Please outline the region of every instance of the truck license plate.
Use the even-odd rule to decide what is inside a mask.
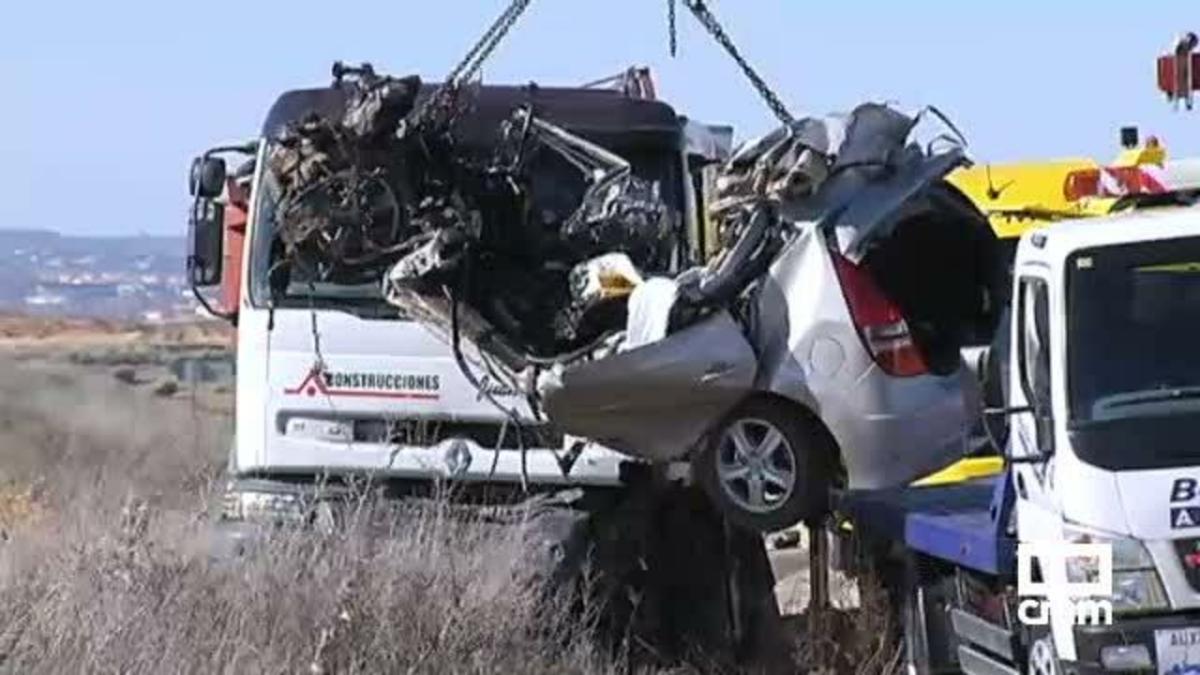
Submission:
[[[1156,630],[1155,635],[1158,671],[1159,675],[1200,675],[1200,628],[1181,628],[1175,629]]]

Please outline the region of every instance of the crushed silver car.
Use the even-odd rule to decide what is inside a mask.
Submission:
[[[961,143],[946,135],[925,146],[913,139],[918,117],[870,103],[839,117],[800,119],[742,147],[725,165],[710,209],[720,225],[722,250],[711,262],[679,271],[685,230],[681,195],[664,192],[682,167],[683,125],[669,105],[580,91],[502,87],[428,88],[414,78],[383,78],[368,70],[345,86],[348,103],[340,118],[311,119],[287,129],[271,166],[284,188],[280,218],[284,278],[383,277],[383,291],[391,304],[440,333],[484,399],[496,385],[523,392],[556,432],[591,439],[634,458],[655,462],[691,462],[694,475],[734,522],[759,530],[773,530],[821,513],[829,487],[872,488],[903,484],[962,456],[970,419],[978,413],[976,385],[959,356],[961,345],[989,336],[1005,300],[1003,266],[988,221],[942,177],[967,161]]]
[[[716,207],[730,230],[731,244],[714,264],[667,281],[651,279],[632,291],[629,318],[667,329],[642,345],[585,363],[560,367],[555,378],[543,378],[540,394],[547,416],[567,432],[592,437],[618,450],[656,461],[691,460],[696,476],[733,520],[764,531],[784,527],[821,511],[829,485],[873,489],[906,483],[962,457],[969,421],[979,414],[977,386],[959,356],[962,345],[992,332],[1005,299],[1003,269],[992,228],[970,202],[941,179],[967,160],[959,143],[924,148],[910,139],[918,120],[883,106],[863,105],[844,118],[802,120],[743,148],[728,165]]]

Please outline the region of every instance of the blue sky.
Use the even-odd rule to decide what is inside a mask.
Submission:
[[[506,0],[288,2],[209,0],[187,3],[116,0],[89,2],[9,3],[0,31],[0,227],[52,228],[71,233],[184,233],[189,157],[215,143],[252,135],[275,94],[288,88],[326,84],[332,60],[371,61],[380,69],[436,79],[457,61]],[[1154,88],[1153,60],[1184,29],[1200,30],[1194,0],[1125,2],[1098,0],[921,1],[712,0],[712,5],[745,52],[796,113],[839,111],[867,99],[893,100],[909,106],[936,104],[966,133],[976,160],[997,161],[1083,155],[1106,159],[1114,154],[1119,126],[1132,123],[1163,138],[1174,156],[1200,155],[1200,112],[1173,112]],[[695,119],[735,124],[741,137],[767,130],[773,119],[733,65],[689,16],[681,15],[680,57],[667,54],[665,0],[537,0],[484,70],[487,81],[574,83],[608,75],[635,63],[653,67],[663,96]]]

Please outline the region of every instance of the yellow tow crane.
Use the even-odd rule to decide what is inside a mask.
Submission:
[[[1015,242],[1024,232],[1065,219],[1100,216],[1111,213],[1123,197],[1117,193],[1121,182],[1140,181],[1143,167],[1164,167],[1167,157],[1167,149],[1152,136],[1143,144],[1138,143],[1136,127],[1122,129],[1122,149],[1113,162],[1104,165],[1090,158],[1068,158],[1052,160],[977,165],[955,171],[947,178],[987,215],[998,237]],[[1114,190],[1101,190],[1100,182],[1110,176],[1114,183]]]
[[[1088,158],[1066,158],[1054,160],[975,165],[954,171],[947,179],[968,197],[984,213],[1011,256],[1021,235],[1029,230],[1049,226],[1061,220],[1101,216],[1112,212],[1124,199],[1115,190],[1100,190],[1101,175],[1110,172],[1118,187],[1124,182],[1139,181],[1141,167],[1164,167],[1167,155],[1166,149],[1153,137],[1139,145],[1135,128],[1122,129],[1122,150],[1111,164],[1103,165]],[[997,455],[966,458],[914,483],[919,486],[947,484],[995,475],[1003,470],[1003,459]]]

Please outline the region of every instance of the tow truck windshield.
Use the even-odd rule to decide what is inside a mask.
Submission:
[[[1168,466],[1200,457],[1200,445],[1195,442],[1200,427],[1200,238],[1191,237],[1082,250],[1069,258],[1067,275],[1068,327],[1068,383],[1071,423],[1082,458],[1115,468]]]

